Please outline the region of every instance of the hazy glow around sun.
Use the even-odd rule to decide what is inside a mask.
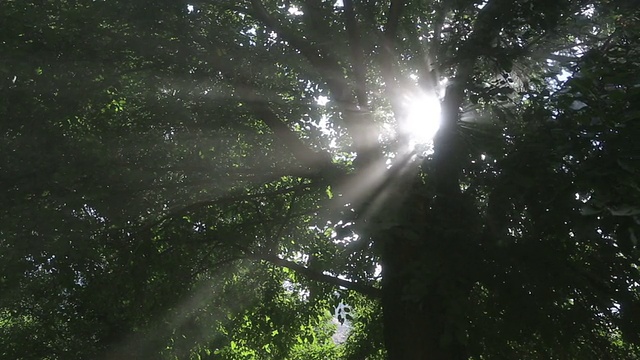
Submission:
[[[412,145],[421,144],[427,144],[431,143],[439,128],[441,115],[440,102],[438,98],[434,96],[421,95],[410,99],[407,104],[407,116],[402,130],[407,133]]]

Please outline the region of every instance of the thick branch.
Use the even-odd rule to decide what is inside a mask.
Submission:
[[[356,83],[355,92],[359,107],[363,109],[367,107],[368,103],[366,87],[365,70],[365,66],[362,45],[360,39],[360,35],[355,11],[352,0],[343,0],[346,20],[345,22],[347,34],[349,41],[352,68]]]
[[[456,75],[447,88],[442,107],[442,116],[440,129],[434,140],[434,166],[436,182],[436,191],[445,203],[460,192],[459,177],[462,167],[463,155],[457,127],[466,87],[471,80],[476,62],[481,52],[488,47],[493,39],[498,36],[504,16],[509,13],[508,7],[512,4],[512,0],[491,0],[479,13],[474,25],[473,30],[469,37],[460,50],[460,61],[456,70]]]
[[[274,255],[258,254],[248,254],[248,258],[256,260],[262,260],[278,266],[287,268],[311,280],[322,282],[336,286],[341,287],[358,292],[366,296],[376,299],[381,296],[381,290],[377,288],[364,284],[342,279],[324,274],[291,261],[280,258]]]
[[[341,108],[344,118],[345,125],[354,142],[358,155],[356,162],[356,167],[366,167],[375,159],[379,157],[378,141],[378,132],[369,112],[358,108],[353,98],[353,90],[342,74],[342,65],[331,54],[324,52],[319,48],[281,25],[279,21],[269,14],[260,0],[251,0],[254,11],[254,16],[272,30],[277,32],[287,42],[299,51],[315,68],[323,77],[332,94],[332,98]]]
[[[220,57],[214,57],[214,65],[217,70],[224,74],[233,88],[239,100],[247,104],[250,109],[270,128],[278,139],[282,141],[298,161],[301,164],[309,170],[314,169],[311,173],[315,174],[319,173],[318,169],[325,169],[332,165],[331,160],[331,156],[327,153],[321,151],[317,152],[308,147],[298,136],[293,130],[289,128],[271,108],[268,104],[268,99],[257,91],[252,84],[252,79],[237,73],[234,65],[228,64],[225,60]],[[305,176],[310,174],[299,174],[299,176]]]
[[[150,230],[162,224],[166,221],[183,215],[195,210],[214,205],[228,205],[233,203],[271,196],[280,195],[311,188],[314,186],[313,184],[306,183],[286,188],[279,189],[268,193],[264,193],[244,194],[224,196],[216,199],[205,200],[169,210],[167,213],[156,220],[145,225],[138,229],[137,233],[138,233]]]
[[[332,92],[339,95],[337,101],[347,101],[350,97],[348,84],[342,76],[340,71],[341,67],[339,61],[329,54],[324,52],[318,47],[294,33],[281,24],[278,20],[269,13],[260,0],[251,0],[254,9],[253,16],[273,31],[277,32],[281,37],[301,53],[325,79]]]
[[[312,173],[317,173],[317,169],[324,169],[332,166],[331,158],[329,154],[325,152],[318,152],[314,151],[305,144],[292,129],[287,126],[269,106],[265,99],[262,99],[260,95],[255,90],[248,88],[238,89],[243,95],[249,107],[274,133],[278,139],[282,141],[293,154],[299,162],[312,171]]]
[[[397,115],[401,115],[401,108],[397,102],[397,98],[396,94],[398,86],[398,81],[395,67],[396,63],[396,50],[397,46],[396,41],[400,17],[405,4],[405,0],[392,0],[390,5],[384,30],[382,37],[381,69],[385,84],[386,95],[391,103],[393,111]]]
[[[405,5],[405,0],[392,0],[387,18],[385,29],[385,35],[389,40],[394,41],[397,35],[397,32],[402,11]]]
[[[429,41],[426,49],[424,51],[422,47],[418,47],[423,64],[420,70],[420,79],[419,79],[421,88],[432,94],[436,92],[441,71],[438,67],[440,51],[441,38],[441,34],[447,11],[447,4],[437,5],[435,18],[432,25],[434,33],[433,38]],[[417,37],[418,33],[413,35]]]
[[[382,63],[382,69],[387,89],[395,88],[396,84],[396,77],[394,71],[394,61],[396,49],[396,40],[401,12],[404,7],[405,0],[392,0],[388,13],[382,40],[383,44]]]

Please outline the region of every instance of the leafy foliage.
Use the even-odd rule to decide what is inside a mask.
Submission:
[[[0,35],[0,186],[3,190],[0,225],[0,353],[3,358],[30,359],[382,359],[495,359],[638,359],[640,355],[639,161],[640,13],[623,1],[390,1],[259,1],[65,1],[38,3],[8,0],[0,4],[0,20],[7,28]],[[411,134],[400,130],[407,118],[406,101],[423,93],[439,96],[442,106],[441,128],[429,154],[409,147]],[[336,320],[350,330],[345,343],[335,342]]]

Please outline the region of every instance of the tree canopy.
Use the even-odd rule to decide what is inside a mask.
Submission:
[[[640,359],[640,18],[638,6],[625,0],[360,0],[28,1],[6,0],[0,3],[0,201],[0,356],[9,359],[385,359],[471,360],[518,359]]]

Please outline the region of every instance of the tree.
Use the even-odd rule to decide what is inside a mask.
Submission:
[[[39,4],[5,1],[0,12],[7,29],[1,36],[0,90],[3,138],[0,183],[5,190],[1,218],[0,326],[3,358],[156,358],[269,359],[295,358],[484,359],[638,359],[640,311],[638,229],[640,210],[638,128],[638,10],[622,1],[363,1],[163,1],[158,2],[84,1]],[[439,100],[441,125],[432,144],[414,145],[408,102]],[[345,345],[332,343],[331,311],[337,304],[353,329]]]

